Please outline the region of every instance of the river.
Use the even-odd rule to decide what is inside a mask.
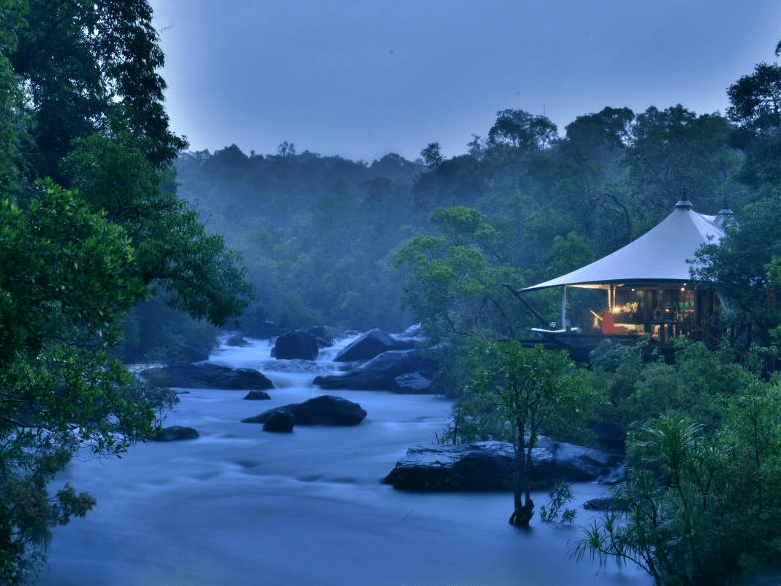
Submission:
[[[277,406],[327,393],[311,384],[315,375],[338,370],[331,358],[349,339],[323,351],[316,362],[271,360],[268,341],[254,341],[247,347],[220,347],[209,360],[226,366],[258,368],[274,382],[271,401],[245,401],[243,391],[195,390],[182,394],[180,403],[168,414],[164,424],[193,426],[201,433],[198,440],[134,445],[121,459],[78,456],[58,478],[94,495],[99,505],[85,517],[55,530],[40,582],[46,586],[522,586],[554,585],[647,586],[653,582],[637,568],[601,570],[587,560],[577,563],[569,558],[569,543],[578,537],[590,514],[579,506],[575,527],[546,526],[536,517],[530,530],[518,530],[507,523],[512,507],[511,494],[421,494],[400,492],[380,482],[410,446],[432,443],[444,428],[452,403],[431,395],[400,395],[375,391],[327,391],[360,403],[369,415],[358,427],[296,427],[292,434],[272,434],[239,420]],[[606,493],[605,486],[579,483],[573,487],[577,503]],[[535,494],[536,508],[548,502],[547,494]]]

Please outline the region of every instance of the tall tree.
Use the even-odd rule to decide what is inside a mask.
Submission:
[[[396,261],[404,276],[404,303],[412,312],[414,319],[422,321],[434,338],[453,335],[470,337],[479,332],[499,333],[509,336],[515,336],[519,324],[516,301],[503,285],[507,281],[520,288],[521,278],[520,272],[502,263],[502,247],[497,243],[498,233],[480,212],[469,207],[439,208],[431,217],[441,236],[416,236],[397,253]]]
[[[142,149],[154,166],[161,166],[170,162],[185,145],[185,141],[171,132],[163,105],[165,82],[156,71],[164,65],[164,56],[158,45],[157,33],[152,25],[152,12],[147,0],[100,0],[96,2],[64,2],[57,0],[27,0],[26,24],[17,26],[18,48],[10,55],[14,70],[24,81],[25,98],[34,121],[31,127],[34,141],[28,153],[34,175],[59,177],[59,160],[69,152],[73,138],[88,136],[100,130],[128,132],[136,146]]]
[[[776,187],[760,200],[746,206],[739,222],[728,226],[725,237],[717,244],[713,243],[703,245],[697,254],[692,270],[694,277],[706,283],[713,283],[734,311],[723,317],[739,341],[746,347],[755,342],[767,347],[771,342],[771,331],[781,323],[781,314],[776,301],[781,290],[769,270],[781,256],[781,227],[778,220],[781,209],[781,188]]]
[[[626,154],[625,163],[628,167],[634,220],[636,227],[634,237],[651,227],[669,212],[684,192],[694,201],[700,210],[714,213],[722,207],[725,198],[737,199],[741,191],[732,180],[740,165],[740,155],[729,146],[733,129],[728,120],[717,114],[697,115],[679,105],[662,111],[652,107],[638,115],[632,129],[631,142]]]
[[[735,134],[735,145],[745,150],[746,156],[740,178],[751,186],[757,187],[764,184],[775,184],[781,181],[781,171],[777,163],[781,150],[781,68],[776,64],[761,63],[756,66],[753,74],[742,77],[728,88],[728,95],[731,104],[727,112],[731,120],[738,124],[739,129]]]
[[[522,152],[528,153],[542,150],[550,146],[558,138],[556,125],[546,117],[541,115],[533,115],[523,110],[517,109],[507,109],[498,112],[495,121],[488,134],[489,145],[496,146],[503,145]]]
[[[584,425],[587,406],[596,399],[596,394],[585,392],[574,364],[562,353],[546,350],[541,345],[525,348],[517,339],[474,344],[469,353],[467,363],[467,381],[455,409],[454,435],[456,440],[492,439],[509,441],[513,444],[515,456],[514,479],[514,509],[509,521],[513,525],[527,527],[533,517],[534,505],[531,495],[532,481],[533,450],[539,438],[539,434],[564,427],[571,429]]]
[[[101,454],[120,454],[131,442],[148,437],[156,425],[149,394],[122,364],[109,358],[108,351],[120,336],[120,319],[127,310],[159,289],[167,292],[169,303],[219,325],[240,314],[251,291],[235,253],[227,250],[221,238],[207,234],[193,210],[163,188],[169,182],[168,165],[184,141],[171,133],[162,104],[163,81],[155,71],[163,62],[146,0],[52,1],[46,0],[0,0],[0,255],[0,449],[0,583],[12,585],[26,581],[50,538],[51,527],[87,513],[95,499],[67,485],[58,491],[49,484],[77,450],[87,447]]]

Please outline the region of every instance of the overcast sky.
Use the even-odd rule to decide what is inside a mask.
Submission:
[[[150,0],[167,63],[162,73],[167,82],[166,105],[174,131],[187,137],[193,150],[217,150],[236,143],[245,153],[274,154],[282,141],[293,142],[297,150],[370,162],[392,151],[413,160],[429,142],[439,142],[446,157],[465,153],[473,134],[485,137],[499,110],[512,108],[545,115],[558,125],[560,135],[577,116],[597,112],[606,106],[627,107],[638,113],[651,106],[661,109],[680,104],[698,114],[726,111],[726,88],[761,61],[775,62],[774,48],[781,37],[781,0],[769,0],[417,0]]]

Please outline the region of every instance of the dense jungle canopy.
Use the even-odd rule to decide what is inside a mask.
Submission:
[[[274,155],[245,154],[235,144],[214,152],[183,152],[176,162],[179,193],[198,209],[208,225],[242,253],[252,281],[258,286],[258,298],[242,320],[248,332],[270,321],[288,328],[315,323],[364,329],[378,326],[397,331],[422,318],[409,303],[402,308],[403,283],[398,270],[409,271],[410,245],[429,255],[446,255],[441,245],[461,242],[480,252],[482,264],[518,288],[561,274],[618,248],[645,232],[668,214],[684,193],[702,213],[715,213],[726,205],[741,214],[745,207],[765,198],[775,184],[760,178],[769,138],[735,115],[697,114],[680,105],[637,113],[622,107],[582,115],[560,132],[548,119],[520,110],[501,110],[483,138],[473,135],[467,154],[443,158],[436,143],[422,146],[421,158],[411,162],[393,153],[370,163],[296,152],[295,146],[285,142]],[[492,294],[510,315],[516,334],[540,322],[500,287]],[[542,297],[538,313],[555,317],[556,296]],[[450,225],[461,220],[442,211],[448,209],[478,214],[462,226]],[[414,240],[424,236],[445,240]]]

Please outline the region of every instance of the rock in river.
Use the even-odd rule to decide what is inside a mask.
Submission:
[[[371,360],[341,375],[335,375],[319,376],[314,379],[314,384],[326,389],[379,390],[391,390],[394,380],[401,375],[418,372],[431,376],[435,372],[438,365],[435,361],[420,357],[415,350],[400,351],[396,350],[383,353]]]
[[[315,360],[319,353],[317,337],[308,331],[300,330],[294,330],[286,333],[278,337],[272,350],[272,355],[278,359],[292,359]]]
[[[141,375],[162,385],[181,388],[206,388],[236,390],[260,390],[271,389],[275,386],[268,378],[257,370],[245,368],[231,368],[211,363],[179,363],[161,367],[147,369],[141,372]]]
[[[511,444],[493,441],[459,445],[441,445],[409,449],[405,457],[399,461],[383,482],[397,489],[430,492],[457,491],[509,491],[513,489],[514,450]],[[532,484],[536,488],[546,488],[556,480],[575,482],[593,481],[612,482],[620,480],[623,470],[623,460],[620,456],[540,437],[537,445],[533,450]]]
[[[359,404],[340,397],[328,395],[322,395],[297,404],[292,404],[268,410],[256,416],[243,419],[242,422],[249,423],[267,423],[280,412],[292,414],[294,425],[315,425],[348,426],[357,425],[366,417],[367,413]]]
[[[165,442],[195,439],[199,438],[199,434],[198,431],[190,427],[175,425],[163,428],[153,437],[153,441]]]
[[[406,350],[414,348],[414,342],[408,341],[399,341],[381,329],[375,328],[357,338],[336,355],[333,360],[336,362],[350,362],[367,361],[387,351],[396,350]]]

